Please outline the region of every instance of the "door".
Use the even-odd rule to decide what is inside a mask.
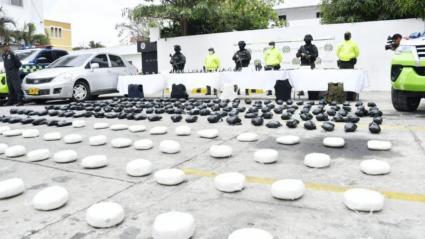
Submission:
[[[117,89],[118,78],[121,76],[128,75],[130,75],[130,71],[129,70],[126,66],[124,62],[121,57],[114,55],[109,54],[109,58],[111,63],[111,74],[115,75],[114,76],[114,79],[112,83],[112,88],[110,89]]]
[[[111,74],[111,70],[107,55],[105,54],[99,54],[94,57],[86,67],[88,70],[88,78],[91,90],[91,92],[103,91],[110,90],[112,86],[114,80],[114,76],[115,75]],[[92,65],[96,63],[99,64],[99,68],[91,68],[91,64]]]

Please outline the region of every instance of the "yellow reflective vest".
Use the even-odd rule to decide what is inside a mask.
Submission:
[[[358,57],[360,53],[358,46],[354,41],[350,40],[349,41],[345,41],[338,47],[337,51],[337,55],[340,61],[349,61],[354,58],[358,58]]]
[[[204,61],[204,66],[206,71],[217,71],[220,67],[220,61],[219,57],[215,54],[208,54]]]
[[[264,56],[265,65],[268,66],[273,66],[280,65],[283,59],[283,55],[281,51],[276,48],[271,48],[265,51]]]

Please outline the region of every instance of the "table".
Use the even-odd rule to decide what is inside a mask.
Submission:
[[[269,90],[273,90],[277,80],[284,80],[288,79],[288,72],[285,70],[281,70],[279,71],[254,71],[232,72],[222,72],[220,76],[220,81],[221,79],[222,84],[226,84],[237,85],[241,89],[256,89]]]
[[[352,70],[328,69],[316,69],[312,70],[308,69],[300,69],[288,71],[290,84],[297,91],[327,91],[328,87],[328,83],[344,83],[344,90],[347,91],[359,93],[368,87],[368,76],[366,70],[360,70],[356,69]]]
[[[128,93],[128,86],[131,84],[138,84],[143,85],[143,87],[144,95],[148,97],[158,96],[162,96],[166,83],[162,75],[156,74],[152,74],[154,75],[144,75],[124,76],[120,76],[117,85],[117,89],[121,95],[127,95]]]

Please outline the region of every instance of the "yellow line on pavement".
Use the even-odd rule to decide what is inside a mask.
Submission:
[[[378,190],[389,199],[397,200],[414,202],[425,203],[425,194],[416,194],[397,192],[386,191],[382,191]],[[305,185],[307,189],[318,191],[332,192],[341,193],[351,188],[347,187],[329,184],[311,183],[306,183]],[[218,174],[216,172],[206,171],[198,169],[190,168],[182,169],[187,175],[199,177],[214,177]],[[245,180],[249,183],[266,185],[270,185],[278,179],[268,178],[257,177],[251,176],[247,176]]]

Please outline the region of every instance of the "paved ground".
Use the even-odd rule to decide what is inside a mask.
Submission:
[[[347,134],[343,132],[343,125],[338,125],[336,132],[328,133],[318,130],[313,132],[300,129],[291,130],[285,127],[276,130],[263,127],[255,128],[247,121],[241,126],[230,127],[225,123],[210,126],[204,117],[198,123],[190,125],[194,131],[207,128],[219,128],[220,137],[213,140],[201,139],[194,135],[187,137],[174,136],[174,128],[181,124],[173,124],[168,118],[157,123],[123,121],[127,124],[143,124],[150,128],[157,125],[169,126],[169,133],[162,136],[151,136],[146,132],[134,134],[127,131],[115,132],[106,129],[97,131],[92,128],[93,123],[101,121],[96,119],[87,119],[88,127],[80,129],[25,126],[24,128],[38,128],[42,134],[54,131],[61,131],[63,135],[70,133],[79,133],[86,137],[83,143],[75,145],[67,145],[62,142],[45,142],[40,139],[6,138],[0,135],[0,143],[24,145],[28,149],[48,148],[53,153],[65,149],[76,149],[81,157],[96,154],[106,154],[111,162],[107,167],[95,170],[87,170],[80,168],[78,163],[57,164],[50,160],[37,163],[27,163],[25,157],[10,160],[0,154],[0,180],[18,176],[25,181],[27,189],[23,195],[6,200],[0,200],[0,238],[118,238],[122,239],[151,238],[151,230],[154,218],[161,213],[174,210],[192,213],[196,219],[197,228],[195,238],[210,239],[224,239],[234,230],[244,227],[257,227],[269,231],[276,239],[291,238],[421,238],[425,235],[424,218],[425,211],[424,154],[425,129],[423,125],[425,114],[425,105],[415,114],[404,114],[394,111],[390,103],[390,93],[375,93],[362,94],[363,101],[374,100],[385,113],[383,131],[380,135],[369,135],[366,121],[362,121],[357,133]],[[167,187],[156,184],[151,176],[140,178],[128,177],[125,172],[126,163],[137,158],[150,159],[155,169],[174,168],[184,169],[188,175],[187,181],[179,186]],[[372,214],[349,211],[343,204],[343,191],[353,187],[364,187],[379,190],[387,196],[385,207],[382,212]],[[85,223],[85,213],[88,206],[101,201],[115,201],[125,208],[126,218],[122,225],[109,229],[94,229]],[[66,187],[70,193],[70,201],[62,209],[46,212],[35,211],[30,204],[32,197],[41,189],[49,185],[60,185]],[[270,194],[270,185],[275,179],[296,178],[304,180],[308,189],[303,198],[293,202],[274,200]],[[110,145],[95,147],[88,146],[87,137],[100,134],[104,134],[110,139],[118,137],[127,137],[132,139],[151,138],[156,146],[151,151],[137,151],[132,148],[112,149]],[[212,181],[215,173],[238,171],[248,176],[247,188],[240,193],[230,194],[221,193],[214,189]],[[359,169],[360,160],[371,158],[382,159],[392,164],[392,171],[390,175],[374,177],[362,174]],[[306,168],[302,162],[305,155],[314,152],[324,152],[330,154],[333,160],[330,168],[318,170]],[[261,165],[254,162],[252,156],[258,148],[274,148],[280,151],[279,163],[271,165]],[[225,144],[233,147],[234,156],[224,160],[209,158],[208,149],[212,144]],[[181,153],[174,155],[162,155],[158,149],[159,142],[165,139],[177,139],[182,145]],[[369,139],[380,139],[389,140],[394,144],[391,152],[372,152],[367,150],[366,144]],[[343,136],[348,143],[344,149],[325,149],[320,142],[326,136]],[[296,146],[283,146],[275,143],[275,137],[289,134],[302,136],[302,143]],[[235,137],[242,132],[257,132],[261,139],[254,143],[239,143]],[[9,107],[0,107],[0,114],[8,114]],[[112,124],[122,121],[103,119]],[[26,108],[39,108],[43,106],[26,106]],[[22,126],[13,124],[14,129]]]

